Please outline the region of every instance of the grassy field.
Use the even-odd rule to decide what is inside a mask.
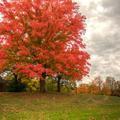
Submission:
[[[78,95],[62,94],[58,94],[54,93],[50,94],[42,94],[22,93],[0,93],[0,120],[120,120],[120,98],[118,97],[113,97],[98,95],[100,96],[90,95]]]

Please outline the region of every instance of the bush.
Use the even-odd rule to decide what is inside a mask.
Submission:
[[[39,91],[40,85],[39,84],[39,80],[35,78],[32,79],[24,78],[22,79],[22,83],[26,85],[26,90],[32,92],[34,92]]]
[[[57,89],[57,81],[51,77],[48,77],[46,80],[46,87],[47,91],[51,91],[49,92],[53,91],[56,91]]]
[[[101,92],[98,86],[97,86],[93,84],[89,86],[89,92],[92,94],[100,94]]]
[[[79,93],[89,93],[89,86],[85,84],[80,85],[79,88],[78,86],[74,92]]]
[[[120,89],[116,89],[112,91],[112,95],[115,96],[119,96],[120,98]]]
[[[111,95],[111,89],[109,87],[105,86],[102,88],[102,94],[105,95]]]
[[[15,79],[14,79],[10,81],[9,82],[9,83],[7,87],[7,91],[10,92],[21,92],[26,90],[26,85]]]

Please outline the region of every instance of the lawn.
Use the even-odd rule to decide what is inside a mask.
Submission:
[[[98,95],[78,95],[64,94],[52,93],[42,94],[22,93],[0,93],[0,120],[120,120],[120,97],[114,97]]]

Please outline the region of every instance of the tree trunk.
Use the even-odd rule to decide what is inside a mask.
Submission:
[[[44,78],[40,79],[40,92],[45,93],[46,91],[46,83],[45,79],[46,77],[46,73],[43,73],[42,76]]]
[[[58,77],[57,86],[57,92],[61,92],[61,86],[60,81],[61,83],[61,77],[62,79],[61,75],[58,75],[57,79]]]
[[[18,80],[17,74],[14,73],[13,72],[15,81],[19,81]]]
[[[45,93],[46,91],[46,86],[45,88],[46,84],[45,79],[43,80],[44,79],[40,79],[40,92]]]
[[[57,84],[57,92],[61,92],[60,80],[61,79],[58,79]]]
[[[16,83],[21,83],[21,77],[14,73],[13,72],[14,78]]]

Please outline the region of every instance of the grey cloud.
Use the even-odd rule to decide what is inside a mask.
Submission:
[[[120,0],[114,0],[116,1],[112,0],[104,0],[102,3],[103,7],[108,11],[107,13],[108,15],[116,17],[116,16],[120,16],[120,8],[119,10],[120,6]]]
[[[110,17],[111,21],[112,19],[114,23],[119,25],[120,26],[119,22],[120,20],[120,0],[103,0],[102,4],[106,11],[105,12],[106,18],[107,16],[109,20]]]
[[[118,32],[112,35],[100,36],[102,35],[97,34],[93,34],[91,40],[92,38],[91,46],[89,47],[93,47],[91,48],[95,50],[93,51],[97,54],[102,55],[109,53],[109,54],[117,52],[120,52],[120,39],[119,30]]]
[[[83,5],[83,9],[81,6],[81,9],[88,19],[88,24],[93,24],[90,26],[88,25],[88,33],[92,30],[91,38],[89,38],[86,40],[87,48],[88,51],[91,55],[91,62],[92,66],[91,69],[91,73],[92,75],[96,73],[96,72],[102,75],[106,75],[104,76],[110,75],[115,76],[118,80],[120,77],[120,21],[120,0],[101,0],[103,1],[98,3],[94,1],[96,0],[91,0],[89,7],[85,8]],[[104,9],[104,11],[97,14],[95,12],[99,3]],[[102,31],[95,31],[98,29],[96,24],[104,25],[104,24],[108,26],[106,27],[103,26]],[[94,21],[95,20],[96,23],[95,24]],[[87,34],[86,37],[87,39]],[[95,56],[97,57],[94,57]]]

